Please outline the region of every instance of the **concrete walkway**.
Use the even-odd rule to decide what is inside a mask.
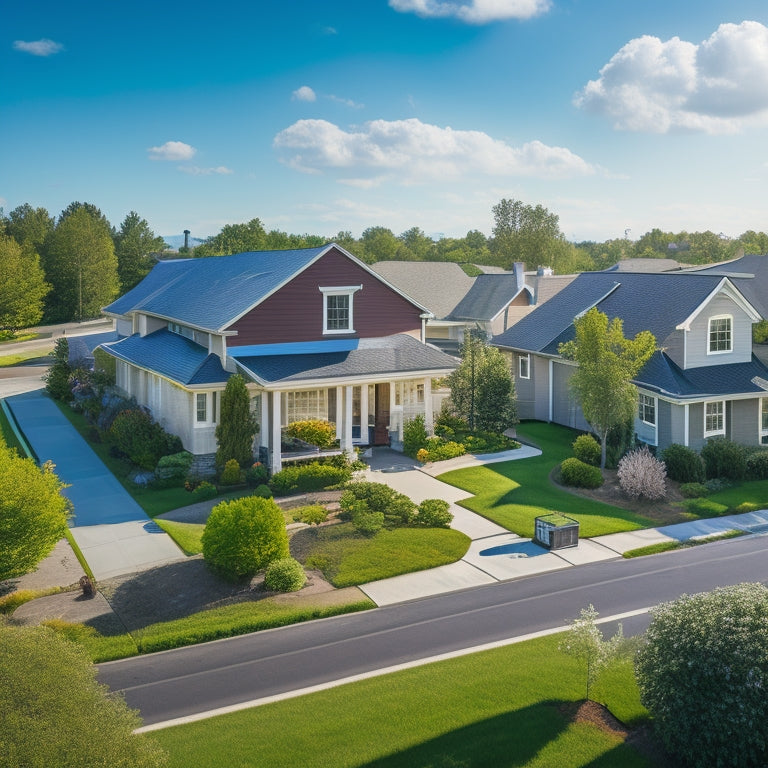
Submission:
[[[172,540],[151,520],[104,465],[53,402],[40,390],[9,397],[6,401],[21,429],[41,463],[50,460],[55,464],[58,477],[70,486],[63,492],[72,502],[74,515],[70,522],[73,536],[97,580],[144,570],[186,558]]]
[[[455,503],[472,495],[438,480],[435,476],[450,470],[503,461],[517,460],[540,455],[540,450],[523,445],[520,449],[486,456],[466,456],[422,467],[411,461],[409,466],[390,467],[387,460],[374,454],[368,458],[371,468],[366,474],[366,480],[384,483],[408,496],[418,503],[427,498],[440,498],[448,501],[454,517],[451,527],[464,533],[472,540],[467,552],[461,560],[445,566],[364,584],[360,587],[377,605],[382,606],[589,563],[618,558],[627,551],[661,542],[704,539],[733,530],[742,530],[748,533],[768,532],[768,510],[764,511],[706,519],[579,540],[579,546],[552,552],[460,506]]]

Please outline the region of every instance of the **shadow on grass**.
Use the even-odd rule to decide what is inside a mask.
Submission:
[[[610,736],[595,734],[594,742],[584,747],[584,756],[575,755],[570,744],[572,740],[578,744],[584,741],[578,735],[568,738],[566,733],[572,721],[567,713],[573,710],[573,702],[545,701],[515,711],[509,712],[453,730],[409,748],[360,766],[360,768],[487,768],[512,768],[525,766],[533,762],[538,766],[593,768],[614,768],[619,765],[633,768],[650,765],[634,750]],[[542,761],[541,751],[553,746],[551,757],[554,762]],[[553,744],[563,738],[560,748]]]

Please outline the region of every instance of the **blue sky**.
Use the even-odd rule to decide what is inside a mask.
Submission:
[[[0,39],[0,203],[7,212],[26,201],[57,214],[73,200],[94,202],[116,226],[131,209],[140,212],[157,234],[172,235],[189,228],[198,238],[214,234],[224,225],[260,217],[267,228],[326,235],[380,225],[399,233],[415,225],[433,235],[462,236],[470,229],[492,232],[492,206],[504,196],[543,205],[559,215],[562,231],[573,240],[637,237],[654,227],[675,231],[713,230],[733,237],[748,229],[768,231],[768,7],[763,0],[648,0],[630,4],[595,0],[226,0],[182,6],[162,2],[1,2]]]

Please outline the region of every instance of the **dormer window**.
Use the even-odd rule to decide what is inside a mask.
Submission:
[[[711,317],[709,320],[708,349],[708,354],[714,354],[731,352],[733,348],[732,328],[733,318],[729,315]]]
[[[320,290],[323,294],[323,334],[343,334],[354,333],[353,304],[354,293],[361,289],[361,286],[331,287],[321,287]]]

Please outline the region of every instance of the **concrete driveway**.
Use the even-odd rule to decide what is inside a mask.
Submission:
[[[50,460],[55,464],[58,477],[70,486],[63,493],[72,502],[74,513],[70,526],[73,536],[97,580],[144,570],[186,558],[173,540],[152,521],[110,472],[46,394],[40,389],[10,397],[5,400],[25,436],[41,463]]]

